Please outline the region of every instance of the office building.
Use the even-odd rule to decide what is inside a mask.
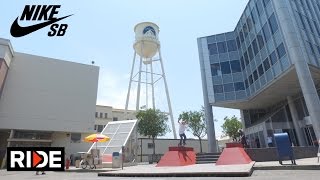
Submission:
[[[272,137],[275,132],[287,132],[292,143],[297,146],[315,146],[320,138],[320,103],[319,99],[320,67],[320,2],[316,0],[250,0],[246,6],[234,30],[230,32],[198,38],[198,43],[206,116],[209,126],[208,137],[214,137],[214,125],[212,119],[212,106],[240,109],[242,122],[246,136],[253,141],[252,146],[258,141],[262,147],[267,147],[267,137]],[[215,149],[214,141],[209,139],[211,150]]]

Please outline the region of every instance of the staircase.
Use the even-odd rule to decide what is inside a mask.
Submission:
[[[216,162],[219,158],[221,154],[222,153],[198,153],[196,156],[196,164],[201,164],[216,163]]]

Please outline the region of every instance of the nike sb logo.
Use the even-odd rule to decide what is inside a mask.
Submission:
[[[59,13],[58,9],[62,6],[58,5],[26,5],[24,9],[20,18],[18,17],[15,19],[11,26],[10,32],[13,37],[21,37],[29,34],[46,27],[50,25],[50,30],[47,35],[50,37],[57,36],[64,36],[67,30],[68,26],[68,24],[57,24],[57,22],[62,20],[68,17],[72,16],[72,14],[67,16],[61,17],[60,18],[54,17]],[[19,25],[19,21],[41,21],[44,20],[44,22],[33,24],[29,26],[21,26]]]

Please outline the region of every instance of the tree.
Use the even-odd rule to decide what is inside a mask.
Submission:
[[[204,109],[202,108],[203,109],[199,111],[195,111],[183,112],[179,115],[179,120],[183,119],[184,120],[188,123],[188,131],[191,131],[193,135],[197,137],[199,139],[200,147],[200,151],[202,154],[202,139],[207,133],[206,122],[204,116]]]
[[[138,112],[136,116],[139,121],[138,122],[138,130],[139,134],[152,138],[153,148],[152,162],[153,162],[155,153],[155,143],[154,141],[156,137],[165,135],[168,132],[170,132],[170,128],[167,124],[168,118],[166,114],[157,109],[158,110],[152,109],[148,109],[146,110],[142,110]]]
[[[242,127],[242,125],[240,121],[239,121],[237,117],[233,116],[234,117],[228,118],[227,115],[224,119],[224,121],[225,121],[221,127],[222,127],[223,131],[224,134],[234,139],[236,139],[240,136],[239,131]]]

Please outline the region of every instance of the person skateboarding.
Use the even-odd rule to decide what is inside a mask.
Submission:
[[[182,146],[186,145],[186,137],[185,133],[187,122],[183,120],[179,119],[178,121],[179,125],[179,131],[180,141],[178,145],[178,146]]]

